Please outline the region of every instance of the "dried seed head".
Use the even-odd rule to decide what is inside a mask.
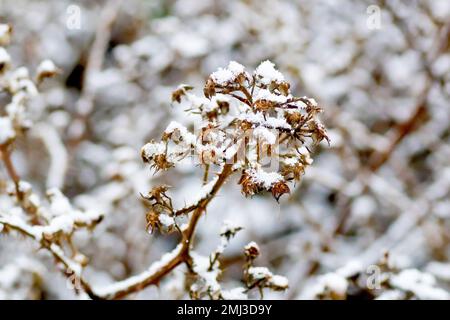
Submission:
[[[192,90],[193,88],[193,87],[188,85],[182,84],[176,90],[172,92],[172,102],[176,102],[181,103],[181,98],[186,95],[187,91]]]
[[[252,260],[257,258],[258,257],[260,253],[260,249],[258,245],[254,242],[249,242],[244,248],[244,253],[247,258],[252,259]]]
[[[242,188],[241,189],[242,194],[247,197],[247,196],[251,196],[261,191],[261,189],[258,185],[249,174],[245,171],[244,171],[241,176],[239,181],[238,184],[240,184]]]
[[[271,189],[272,194],[277,201],[279,201],[280,197],[284,194],[286,194],[290,192],[289,186],[285,183],[285,182],[281,181],[274,184]]]
[[[49,78],[54,76],[61,72],[51,60],[43,60],[39,65],[37,69],[36,80],[37,84],[38,83],[42,82],[45,78]]]
[[[206,82],[206,83],[203,90],[204,94],[206,98],[210,98],[215,95],[215,87],[216,85],[213,79],[209,78]]]

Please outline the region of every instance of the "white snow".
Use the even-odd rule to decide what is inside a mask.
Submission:
[[[107,296],[116,292],[124,290],[130,286],[140,283],[152,275],[163,266],[176,257],[180,252],[182,248],[181,243],[171,251],[165,254],[161,258],[161,259],[153,263],[148,269],[141,273],[137,275],[128,278],[122,281],[119,281],[109,285],[99,288],[95,288],[95,292],[99,295],[103,296]]]
[[[221,294],[222,294],[223,299],[228,300],[247,300],[248,298],[247,294],[245,293],[245,289],[241,287],[237,287],[239,288],[236,288],[228,290],[222,290]]]
[[[0,24],[0,46],[7,45],[9,44],[11,37],[11,26],[7,24]]]
[[[212,180],[203,186],[202,187],[196,194],[186,201],[185,208],[195,205],[196,205],[202,200],[207,198],[211,192],[214,186],[218,179],[218,176],[215,176]]]
[[[232,72],[231,71],[227,69],[219,68],[218,70],[211,74],[211,78],[215,81],[214,82],[220,85],[225,85],[228,83],[233,81],[234,80],[234,76]]]
[[[265,89],[260,89],[256,94],[255,96],[255,100],[265,100],[270,101],[276,103],[285,103],[288,99],[289,97],[282,95],[278,95],[269,91],[270,90]]]
[[[235,233],[239,230],[243,228],[239,225],[230,220],[224,220],[220,230],[220,234],[222,235],[228,233]]]
[[[264,117],[264,115],[260,112],[256,112],[258,113],[252,113],[242,114],[238,116],[238,119],[247,121],[253,123],[257,125],[260,125],[271,128],[279,128],[288,129],[288,130],[292,129],[290,125],[287,123],[285,119],[281,118],[277,118],[268,116]]]
[[[274,133],[270,131],[270,129],[260,126],[259,126],[252,131],[253,136],[260,140],[261,141],[263,141],[271,145],[275,144],[277,137]]]
[[[275,275],[270,279],[270,283],[275,286],[281,288],[288,288],[289,284],[288,280],[286,277],[279,275]]]
[[[231,82],[233,82],[236,78],[236,77],[245,72],[245,67],[240,64],[234,61],[231,61],[228,66],[227,68],[219,68],[218,70],[211,74],[211,78],[212,78],[214,82],[220,85],[226,85]]]
[[[345,297],[347,290],[348,286],[348,282],[345,277],[336,273],[331,272],[318,277],[316,283],[309,286],[301,296],[301,299],[316,299],[318,296],[327,292],[331,292],[341,297]]]
[[[177,132],[179,135],[179,137],[172,137],[173,142],[182,142],[183,144],[194,145],[196,141],[196,139],[195,135],[189,132],[186,127],[176,121],[171,121],[165,131],[166,134],[173,134]]]
[[[175,222],[174,218],[168,215],[163,213],[158,216],[159,220],[163,226],[168,227],[174,226]]]
[[[425,270],[430,273],[436,277],[445,281],[450,281],[450,263],[434,261],[433,261],[429,263],[428,264]]]
[[[156,142],[151,142],[144,145],[141,150],[143,154],[147,159],[151,159],[152,158],[156,155],[163,154],[165,153],[166,147],[165,143],[161,142],[155,143]]]
[[[252,278],[260,280],[261,279],[268,279],[272,277],[273,275],[267,267],[251,267],[248,269],[248,273],[252,276]]]
[[[405,295],[402,291],[398,290],[386,290],[388,291],[384,291],[381,295],[376,298],[376,300],[401,300],[403,299]]]
[[[258,252],[259,251],[260,251],[259,247],[257,243],[253,241],[249,242],[244,248],[246,250],[248,250],[252,248],[256,248]]]
[[[278,182],[283,181],[283,178],[279,173],[275,172],[267,172],[261,169],[251,169],[253,170],[248,170],[248,174],[250,175],[252,179],[255,183],[259,184],[266,189],[270,189],[272,185]]]
[[[11,121],[9,117],[0,117],[0,145],[4,144],[15,137],[15,133],[12,122]]]
[[[56,73],[58,69],[55,64],[51,60],[47,59],[45,60],[44,60],[38,65],[37,69],[37,73],[38,75],[47,74],[52,74]]]
[[[440,288],[435,287],[436,283],[436,280],[434,276],[430,274],[422,272],[416,269],[404,269],[399,274],[393,275],[390,279],[390,284],[397,288],[405,291],[409,291],[415,294],[419,299],[428,300],[445,300],[450,299],[450,295],[444,290]]]
[[[268,85],[273,82],[278,83],[284,82],[285,81],[284,77],[281,72],[275,69],[275,64],[268,60],[266,60],[259,65],[255,71],[255,75],[259,77],[262,84]]]
[[[210,257],[206,257],[199,254],[192,250],[190,254],[193,262],[193,268],[194,272],[198,274],[204,281],[204,286],[208,289],[206,290],[214,294],[220,292],[221,288],[220,284],[217,280],[220,270],[218,269],[218,265],[217,261],[211,270],[211,264]]]

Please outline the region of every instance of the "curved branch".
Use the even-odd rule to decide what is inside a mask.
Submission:
[[[138,275],[136,275],[103,288],[94,289],[82,275],[82,269],[81,265],[65,256],[61,247],[53,243],[46,241],[35,232],[32,227],[17,220],[9,220],[0,216],[0,223],[12,229],[16,230],[40,243],[42,247],[48,250],[58,262],[62,263],[66,268],[72,270],[78,278],[83,289],[91,299],[120,299],[130,294],[141,290],[149,285],[156,284],[166,275],[183,262],[188,262],[190,258],[189,252],[194,237],[196,226],[201,216],[209,203],[214,197],[223,185],[227,179],[233,172],[231,164],[225,164],[218,176],[208,195],[200,199],[186,229],[183,231],[181,240],[178,246],[171,252],[163,256],[160,261],[155,262],[145,271]]]

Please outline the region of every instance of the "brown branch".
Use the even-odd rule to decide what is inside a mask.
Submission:
[[[394,151],[397,147],[404,139],[408,135],[418,129],[418,127],[426,121],[428,116],[427,101],[429,93],[432,87],[434,76],[431,70],[431,65],[437,60],[448,45],[450,34],[450,22],[442,27],[434,41],[434,48],[425,54],[423,66],[427,76],[428,76],[427,81],[414,110],[411,116],[404,122],[396,125],[394,137],[387,149],[385,150],[373,153],[369,161],[369,168],[373,171],[377,171],[382,165],[388,161]],[[404,32],[407,38],[411,37],[406,30]],[[395,16],[395,9],[391,11]]]
[[[20,178],[11,160],[10,152],[8,145],[2,145],[0,148],[1,158],[4,164],[6,169],[9,176],[13,181],[15,186],[16,191],[16,195],[19,202],[22,200],[23,196],[21,191],[20,190]]]
[[[232,172],[232,164],[225,164],[222,171],[219,176],[211,191],[210,196],[200,201],[197,207],[193,213],[189,223],[187,229],[183,232],[181,242],[180,241],[181,248],[178,254],[155,272],[143,280],[129,285],[128,287],[102,297],[104,299],[120,299],[131,293],[138,291],[152,284],[156,284],[166,275],[183,262],[188,262],[190,258],[189,253],[198,221],[209,203],[214,197],[230,175]]]
[[[118,286],[119,290],[103,293],[99,290],[94,290],[87,280],[82,277],[81,272],[77,275],[83,289],[91,299],[120,299],[134,292],[137,292],[150,285],[159,283],[161,279],[175,268],[182,263],[189,263],[190,257],[189,253],[193,240],[197,224],[201,216],[206,209],[208,205],[232,173],[232,164],[225,164],[210,192],[207,196],[199,201],[186,229],[183,231],[180,243],[180,248],[177,254],[154,272],[142,279],[137,276],[133,276],[127,279],[117,282],[111,286]],[[37,241],[54,256],[57,261],[61,263],[68,269],[72,269],[71,266],[75,264],[80,265],[63,256],[63,250],[56,244],[43,240],[38,239],[35,234],[22,225],[12,223],[0,216],[0,223],[13,229]],[[127,284],[124,288],[120,288],[120,283]],[[138,280],[133,282],[133,278]]]

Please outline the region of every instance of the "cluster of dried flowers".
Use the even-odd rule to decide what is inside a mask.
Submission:
[[[82,228],[93,229],[105,216],[94,210],[80,210],[74,207],[58,188],[48,189],[45,201],[34,191],[31,185],[19,177],[10,156],[17,136],[22,135],[33,125],[27,117],[27,102],[30,97],[38,94],[37,86],[46,78],[56,75],[59,69],[48,59],[40,64],[33,81],[25,67],[13,69],[10,57],[4,48],[0,47],[1,90],[11,94],[11,101],[5,108],[6,114],[0,118],[0,152],[11,181],[3,187],[10,198],[11,204],[9,212],[0,212],[0,224],[2,232],[16,231],[36,241],[53,256],[64,273],[72,280],[81,285],[75,289],[84,291],[90,298],[108,299],[120,298],[154,284],[180,264],[185,264],[190,274],[189,292],[192,298],[231,299],[244,299],[252,289],[258,288],[261,293],[263,289],[284,290],[288,287],[288,281],[284,276],[274,275],[268,268],[255,266],[254,261],[259,254],[259,247],[252,241],[245,248],[244,286],[224,291],[218,281],[222,272],[219,259],[233,236],[242,228],[229,222],[225,223],[221,231],[221,244],[206,258],[191,249],[197,222],[221,187],[233,173],[240,172],[242,193],[248,197],[262,191],[270,191],[277,200],[290,191],[287,183],[293,180],[298,181],[306,166],[312,163],[306,141],[310,139],[312,145],[328,138],[325,129],[316,117],[321,110],[313,99],[293,97],[289,91],[289,84],[271,62],[265,60],[251,76],[239,63],[231,62],[226,69],[220,69],[209,77],[204,89],[205,97],[200,98],[190,93],[191,87],[182,85],[173,94],[173,101],[188,104],[188,111],[199,115],[201,124],[197,135],[191,133],[183,125],[172,121],[164,132],[160,142],[150,142],[141,149],[142,159],[157,171],[169,169],[190,156],[195,157],[204,168],[204,185],[198,197],[179,209],[175,210],[166,185],[156,186],[144,196],[151,208],[147,215],[147,229],[151,231],[157,229],[163,232],[179,231],[181,237],[180,244],[171,252],[165,255],[142,273],[103,288],[94,288],[84,277],[83,272],[90,259],[79,252],[71,239],[75,231]],[[0,24],[0,40],[2,46],[8,44],[12,31],[10,26]],[[216,176],[209,180],[209,170],[218,169]],[[267,163],[272,171],[268,171],[264,168]],[[277,166],[273,169],[274,160]]]
[[[157,170],[166,170],[187,157],[204,167],[206,180],[212,166],[231,166],[234,172],[239,172],[241,176],[239,183],[245,196],[252,196],[263,191],[270,191],[277,200],[284,194],[289,193],[288,181],[299,181],[307,166],[311,164],[310,149],[307,143],[308,137],[313,145],[328,138],[324,127],[316,116],[322,111],[314,99],[292,96],[289,89],[290,85],[270,61],[262,62],[253,74],[248,73],[243,66],[232,60],[226,69],[221,68],[210,76],[204,87],[204,97],[199,97],[189,92],[193,88],[184,84],[173,92],[172,100],[181,104],[187,110],[200,116],[199,125],[194,128],[195,133],[191,133],[186,127],[177,122],[171,122],[164,132],[161,141],[148,143],[142,149],[142,159]],[[162,185],[150,191],[148,198],[172,215],[174,214],[170,199],[163,193],[168,190]]]

